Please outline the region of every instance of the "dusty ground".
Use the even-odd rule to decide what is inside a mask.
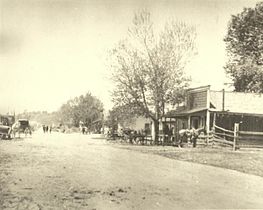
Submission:
[[[244,148],[234,151],[229,147],[220,147],[202,146],[198,145],[197,148],[187,147],[181,149],[177,147],[167,146],[164,147],[160,146],[155,146],[131,145],[127,144],[129,143],[112,141],[110,142],[116,147],[124,149],[159,155],[173,159],[180,160],[207,165],[220,167],[223,168],[235,170],[245,173],[259,176],[263,177],[263,149],[252,148],[246,149]]]
[[[13,141],[0,141],[0,209],[122,209],[208,209],[215,208],[226,209],[263,208],[263,177],[250,175],[231,170],[171,159],[158,155],[123,149],[103,140],[95,139],[77,134],[63,134],[55,133],[46,135],[39,133],[30,138]]]

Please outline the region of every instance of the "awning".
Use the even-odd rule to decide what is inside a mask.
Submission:
[[[187,116],[191,114],[200,112],[205,111],[207,111],[207,108],[198,108],[194,109],[181,111],[176,111],[176,109],[173,113],[171,110],[171,112],[166,114],[165,117],[168,118],[182,117]]]

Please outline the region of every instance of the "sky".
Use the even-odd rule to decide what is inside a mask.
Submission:
[[[57,111],[63,103],[77,96],[90,92],[102,101],[106,109],[110,109],[112,105],[110,92],[114,86],[109,78],[109,70],[107,60],[109,50],[120,40],[125,37],[135,12],[141,9],[150,10],[155,28],[161,28],[168,19],[174,18],[195,26],[197,31],[197,49],[198,53],[187,66],[185,72],[192,77],[192,87],[211,84],[213,89],[222,89],[225,82],[230,82],[226,76],[223,68],[227,59],[223,40],[227,30],[227,26],[231,16],[240,13],[244,7],[254,7],[258,1],[250,0],[0,0],[0,72],[1,76],[0,89],[0,113],[31,111]]]

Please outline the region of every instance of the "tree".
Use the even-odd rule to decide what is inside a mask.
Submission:
[[[60,122],[57,119],[57,112],[52,112],[50,113],[46,111],[31,111],[29,112],[25,110],[23,113],[20,113],[16,115],[16,118],[19,119],[23,119],[23,118],[43,124],[48,125],[57,124]]]
[[[239,14],[233,15],[230,22],[228,26],[228,31],[226,36],[224,40],[226,44],[226,47],[229,59],[225,67],[227,73],[232,79],[234,83],[235,90],[238,91],[263,92],[263,25],[263,2],[257,4],[255,8],[246,8]]]
[[[146,11],[142,11],[134,15],[131,27],[128,30],[128,36],[119,42],[115,48],[111,50],[111,65],[113,80],[116,86],[113,95],[113,100],[116,106],[128,106],[131,112],[151,118],[153,121],[155,129],[155,140],[157,140],[159,127],[159,119],[164,115],[165,105],[169,103],[172,104],[180,103],[184,98],[184,89],[188,86],[189,78],[186,77],[183,70],[187,63],[195,53],[195,41],[196,35],[195,28],[184,23],[172,20],[166,23],[163,29],[160,33],[156,33],[153,27],[153,23],[151,20],[150,13]]]
[[[93,123],[98,122],[96,121],[101,121],[103,116],[103,105],[101,101],[89,93],[85,94],[70,100],[66,102],[68,103],[63,104],[58,112],[57,117],[60,118],[61,123],[70,125],[71,126],[79,126],[80,121],[84,123],[84,125],[90,128],[92,127]]]
[[[126,105],[122,106],[114,107],[110,110],[109,111],[105,125],[107,125],[112,131],[116,131],[118,128],[118,124],[125,126],[125,125],[133,122],[134,118],[134,113],[132,113],[128,106],[129,105]]]

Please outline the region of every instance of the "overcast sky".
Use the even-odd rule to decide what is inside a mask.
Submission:
[[[65,102],[71,98],[84,94],[89,91],[102,100],[106,108],[111,108],[111,100],[109,90],[113,87],[107,77],[109,71],[106,64],[107,52],[116,42],[124,37],[133,17],[134,12],[144,8],[148,9],[151,13],[156,27],[161,27],[168,18],[174,18],[185,21],[196,26],[198,38],[197,37],[198,54],[186,70],[188,74],[192,75],[193,81],[192,86],[206,85],[211,84],[214,89],[223,89],[223,83],[227,81],[223,68],[226,60],[225,53],[224,38],[231,15],[241,12],[244,7],[254,7],[257,1],[251,0],[0,0],[0,71],[1,75],[0,90],[0,114],[9,111],[16,111],[16,113],[26,110],[30,111],[39,110],[56,111]]]

